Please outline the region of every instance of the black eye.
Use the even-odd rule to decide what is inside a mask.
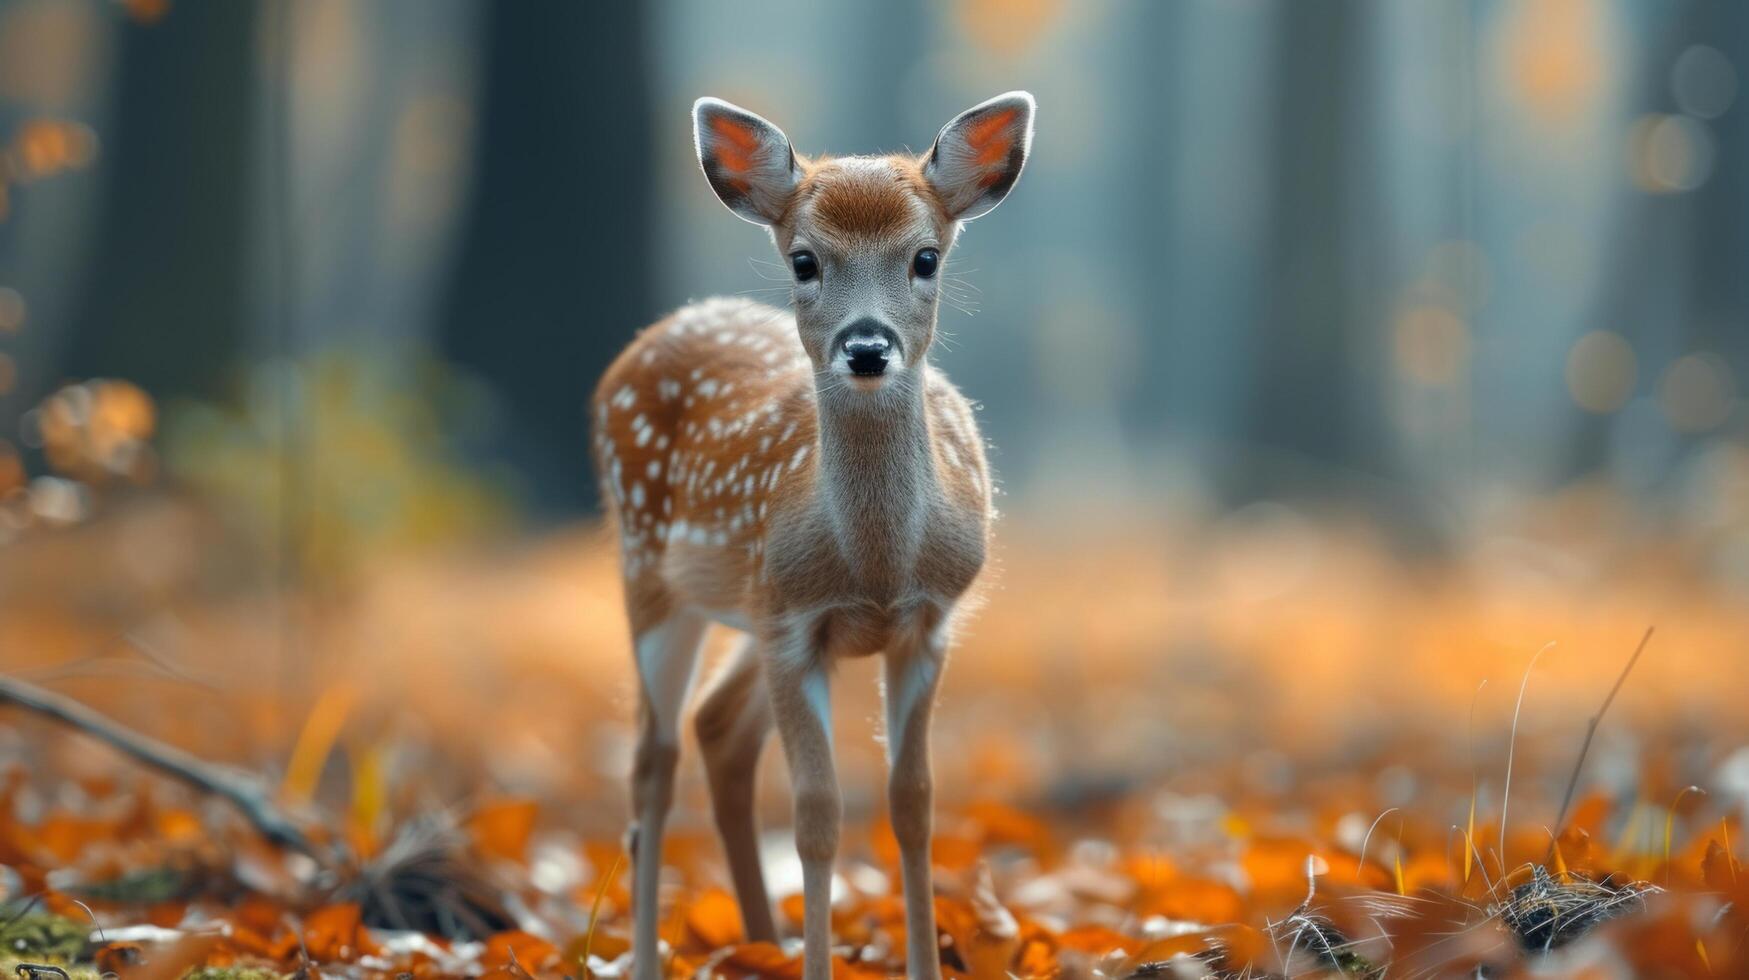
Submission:
[[[811,252],[799,251],[789,256],[796,280],[802,282],[814,280],[819,274],[819,266],[816,258]]]
[[[940,257],[939,252],[933,248],[924,248],[917,253],[913,261],[913,272],[920,278],[932,278],[936,273],[939,265]]]

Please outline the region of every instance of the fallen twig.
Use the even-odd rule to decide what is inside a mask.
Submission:
[[[1655,626],[1649,626],[1645,633],[1596,714],[1589,719],[1587,730],[1576,762],[1566,788],[1551,839],[1551,852],[1560,835],[1564,830],[1564,825],[1575,790],[1595,734],[1604,715],[1623,686],[1625,681],[1646,648],[1655,630]]]
[[[54,719],[101,740],[125,754],[201,790],[229,801],[268,840],[325,862],[327,857],[272,800],[261,784],[249,774],[202,760],[184,751],[126,727],[78,701],[21,680],[0,676],[0,700]]]

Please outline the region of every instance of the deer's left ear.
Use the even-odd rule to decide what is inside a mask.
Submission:
[[[1028,92],[1014,91],[995,97],[961,113],[942,129],[924,164],[924,175],[941,199],[948,213],[957,220],[969,220],[989,212],[1004,199],[1021,174],[1030,148],[1036,102]]]

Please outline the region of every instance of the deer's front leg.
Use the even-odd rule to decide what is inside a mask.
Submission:
[[[885,683],[887,742],[890,766],[888,791],[891,820],[900,849],[902,882],[906,911],[907,973],[910,978],[939,978],[940,972],[933,898],[931,855],[933,786],[929,749],[930,721],[935,694],[945,656],[945,637],[940,629],[934,629],[887,653]]]
[[[773,644],[769,654],[768,677],[772,709],[789,766],[794,796],[794,819],[798,853],[803,866],[804,900],[804,974],[807,980],[827,980],[831,975],[830,950],[830,889],[840,832],[841,800],[832,752],[829,689],[825,651],[812,641],[807,630],[798,630]]]

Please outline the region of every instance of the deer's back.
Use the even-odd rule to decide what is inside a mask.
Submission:
[[[641,332],[605,373],[593,399],[594,452],[604,500],[618,526],[632,618],[661,619],[676,601],[695,605],[729,621],[747,605],[763,552],[766,526],[778,501],[794,482],[783,479],[808,463],[815,439],[811,371],[789,312],[746,300],[715,298],[689,305]]]

